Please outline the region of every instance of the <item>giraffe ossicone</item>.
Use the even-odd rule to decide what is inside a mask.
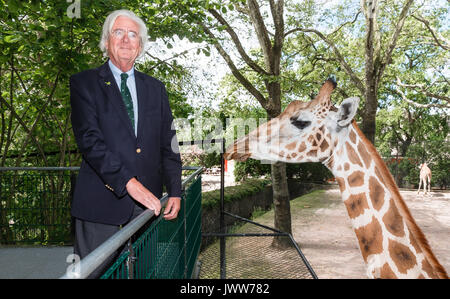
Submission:
[[[424,235],[415,222],[400,194],[392,176],[373,145],[367,140],[358,127],[354,118],[358,110],[359,98],[355,97],[345,99],[337,109],[332,103],[330,96],[337,84],[329,78],[321,88],[316,98],[308,102],[292,101],[279,116],[261,125],[247,135],[239,139],[229,146],[224,154],[225,158],[243,161],[249,158],[290,163],[320,162],[330,169],[339,185],[341,195],[351,221],[364,260],[367,266],[368,276],[372,278],[448,278],[446,271],[438,261],[431,249]]]

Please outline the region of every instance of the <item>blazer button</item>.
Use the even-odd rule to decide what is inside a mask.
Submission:
[[[136,151],[136,153],[139,153],[137,154],[141,153],[141,149],[139,148],[137,148]]]

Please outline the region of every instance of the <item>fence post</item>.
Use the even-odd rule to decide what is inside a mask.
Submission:
[[[220,231],[222,235],[220,238],[220,278],[225,280],[226,276],[226,260],[225,253],[226,255],[225,247],[226,243],[225,242],[225,235],[224,237],[225,232],[224,207],[224,158],[223,156],[225,152],[225,139],[220,140],[222,144],[221,161],[221,176],[220,199]]]
[[[70,184],[69,197],[70,207],[72,206],[76,184],[77,175],[74,172],[70,172]],[[71,216],[70,231],[70,237],[72,242],[74,243],[75,241],[75,221],[73,216]]]
[[[133,249],[131,237],[128,241],[127,245],[129,253],[128,260],[127,259],[128,275],[128,279],[134,279],[134,264],[136,260],[135,254]]]
[[[187,202],[188,195],[184,190],[183,208],[184,218],[183,216],[184,226],[184,271],[183,278],[186,279],[187,279],[188,266],[187,263],[187,221],[186,216],[187,218],[186,210],[187,206],[186,202]]]

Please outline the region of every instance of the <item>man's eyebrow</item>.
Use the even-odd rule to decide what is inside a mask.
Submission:
[[[121,30],[126,31],[126,29],[122,28],[118,27],[120,28],[114,28],[110,29],[113,31],[117,30]],[[132,30],[128,30],[129,32],[138,33],[136,31]]]

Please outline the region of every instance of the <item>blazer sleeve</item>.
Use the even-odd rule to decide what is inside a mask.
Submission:
[[[71,120],[75,138],[78,146],[86,162],[90,165],[105,184],[105,188],[107,188],[114,192],[118,197],[122,197],[127,194],[126,188],[126,184],[130,179],[136,175],[129,170],[121,161],[120,157],[112,151],[110,151],[104,141],[104,136],[99,126],[96,105],[93,92],[88,89],[79,78],[72,76],[70,82]]]
[[[162,168],[164,177],[164,181],[167,191],[169,197],[181,197],[181,172],[182,164],[180,155],[178,142],[175,129],[173,126],[173,116],[169,104],[167,93],[164,85],[162,84],[161,91],[162,99],[162,103],[161,107],[162,111],[161,142],[161,148]]]

